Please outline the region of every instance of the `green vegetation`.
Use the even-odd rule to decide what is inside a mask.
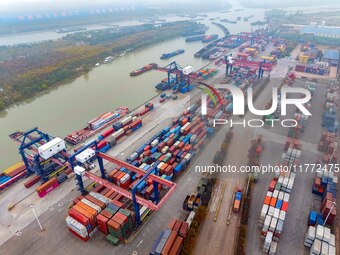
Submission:
[[[206,218],[208,212],[208,208],[205,206],[199,206],[191,225],[188,232],[188,235],[184,242],[183,247],[180,254],[183,255],[191,255],[195,246],[197,236],[198,237],[200,229],[202,224]]]
[[[130,49],[134,49],[142,47],[178,36],[182,33],[200,27],[196,22],[182,21],[169,23],[158,27],[150,26],[139,26],[123,28],[120,31],[112,32],[112,29],[103,30],[99,32],[84,32],[76,33],[71,36],[67,36],[62,40],[45,42],[36,44],[27,44],[9,47],[0,47],[0,86],[3,90],[0,94],[0,110],[13,104],[23,101],[40,93],[79,76],[89,71],[97,62],[101,62],[106,56],[118,56],[120,52]],[[85,40],[90,34],[93,39]]]

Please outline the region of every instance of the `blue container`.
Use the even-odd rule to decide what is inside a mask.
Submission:
[[[135,152],[139,153],[137,154],[140,155],[144,152],[144,148],[142,147],[140,148]]]
[[[151,150],[150,150],[152,154],[156,152],[157,152],[157,147],[153,147],[155,148],[151,148]]]
[[[132,162],[131,165],[135,166],[136,167],[140,166],[139,165],[138,160],[136,160]]]
[[[283,201],[282,200],[278,200],[276,204],[276,208],[279,209],[281,209]]]
[[[137,191],[141,192],[144,188],[146,186],[146,182],[144,181],[142,181],[137,187]]]
[[[110,147],[107,143],[107,145],[99,150],[99,151],[104,153],[110,149]]]
[[[60,176],[57,178],[58,183],[60,184],[67,180],[68,178],[69,177],[65,174]]]
[[[323,225],[324,223],[324,222],[323,218],[321,214],[318,214],[317,217],[317,224],[319,225]]]
[[[120,208],[114,204],[110,203],[106,206],[108,207],[114,211],[117,212]]]
[[[315,226],[317,219],[317,212],[315,211],[311,211],[309,217],[309,225]]]
[[[104,139],[105,138],[101,135],[98,136],[98,141],[100,141]]]
[[[112,126],[115,131],[117,131],[123,127],[123,124],[121,122],[117,122],[112,125]]]
[[[149,254],[152,255],[156,255],[155,251],[158,245],[164,234],[164,231],[162,231],[157,238],[154,243]]]
[[[174,173],[176,174],[180,172],[183,168],[183,166],[181,164],[177,164],[175,168],[174,169]]]

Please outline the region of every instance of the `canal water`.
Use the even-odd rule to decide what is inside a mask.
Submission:
[[[87,121],[106,111],[110,111],[120,106],[127,106],[131,109],[136,107],[158,93],[154,87],[160,80],[166,77],[165,73],[150,71],[136,77],[129,77],[130,72],[149,63],[156,63],[163,67],[175,60],[183,67],[190,64],[196,70],[207,64],[208,60],[194,58],[194,54],[205,45],[201,42],[186,43],[184,37],[178,37],[173,39],[131,52],[108,64],[97,67],[88,73],[37,98],[28,103],[8,109],[5,115],[0,118],[0,171],[19,161],[18,145],[9,139],[8,134],[18,130],[24,131],[36,126],[53,136],[65,137],[68,133],[85,126]],[[239,16],[255,15],[249,22],[240,21],[236,24],[222,23],[233,33],[244,31],[251,31],[250,22],[264,19],[264,11],[260,9],[247,9],[241,12],[217,13],[208,13],[208,16],[198,22],[208,25],[209,29],[206,34],[219,34],[220,38],[224,35],[220,29],[211,23],[210,18],[217,17],[235,20]],[[162,53],[176,51],[178,49],[184,49],[185,53],[167,60],[159,60]],[[42,38],[40,33],[25,34],[25,42],[32,42]],[[22,37],[13,38],[13,35],[6,37],[1,37],[0,41],[10,41],[16,43],[21,43]],[[56,39],[60,35],[52,31],[47,31],[43,39]],[[178,20],[183,18],[174,17],[167,20]]]

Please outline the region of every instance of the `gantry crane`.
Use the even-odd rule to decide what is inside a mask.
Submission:
[[[20,143],[19,152],[26,167],[27,171],[27,175],[35,173],[40,176],[43,182],[47,181],[49,179],[49,175],[56,170],[55,167],[57,165],[63,168],[66,162],[67,162],[68,156],[67,152],[64,150],[50,158],[46,160],[41,157],[38,152],[38,148],[42,145],[51,141],[53,137],[41,131],[36,127],[26,132],[19,131],[10,135],[10,138],[15,141]]]
[[[76,174],[76,176],[80,191],[84,196],[87,192],[84,187],[82,176],[92,180],[132,200],[136,217],[136,221],[138,225],[141,223],[140,214],[140,205],[144,206],[152,210],[159,210],[160,208],[174,191],[176,187],[176,184],[164,179],[157,175],[158,171],[156,167],[151,168],[147,171],[143,170],[123,161],[108,155],[100,152],[96,148],[96,156],[101,174],[101,177],[95,175],[87,171],[83,168],[76,165],[75,158],[77,155],[81,153],[88,148],[95,146],[97,146],[95,141],[85,146],[75,153],[69,157],[69,164],[72,169]],[[122,167],[134,172],[139,175],[142,176],[137,183],[133,186],[131,191],[126,190],[106,180],[106,174],[104,168],[104,160],[108,161]],[[137,186],[146,179],[149,179],[153,181],[154,190],[155,194],[155,204],[148,200],[137,195],[136,194]],[[163,185],[169,188],[169,189],[159,202],[158,186],[159,184]]]
[[[184,68],[181,67],[176,61],[172,62],[168,65],[164,67],[159,67],[155,69],[158,71],[167,72],[167,80],[166,84],[164,84],[165,89],[169,89],[173,87],[174,90],[181,91],[183,87],[188,87],[190,91],[190,84],[191,80],[195,79],[199,79],[199,76],[193,72],[187,75],[183,73]]]

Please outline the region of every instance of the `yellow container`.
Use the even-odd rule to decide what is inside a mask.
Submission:
[[[9,174],[11,172],[24,165],[24,164],[23,162],[19,162],[15,164],[8,168],[3,171],[4,174]]]

